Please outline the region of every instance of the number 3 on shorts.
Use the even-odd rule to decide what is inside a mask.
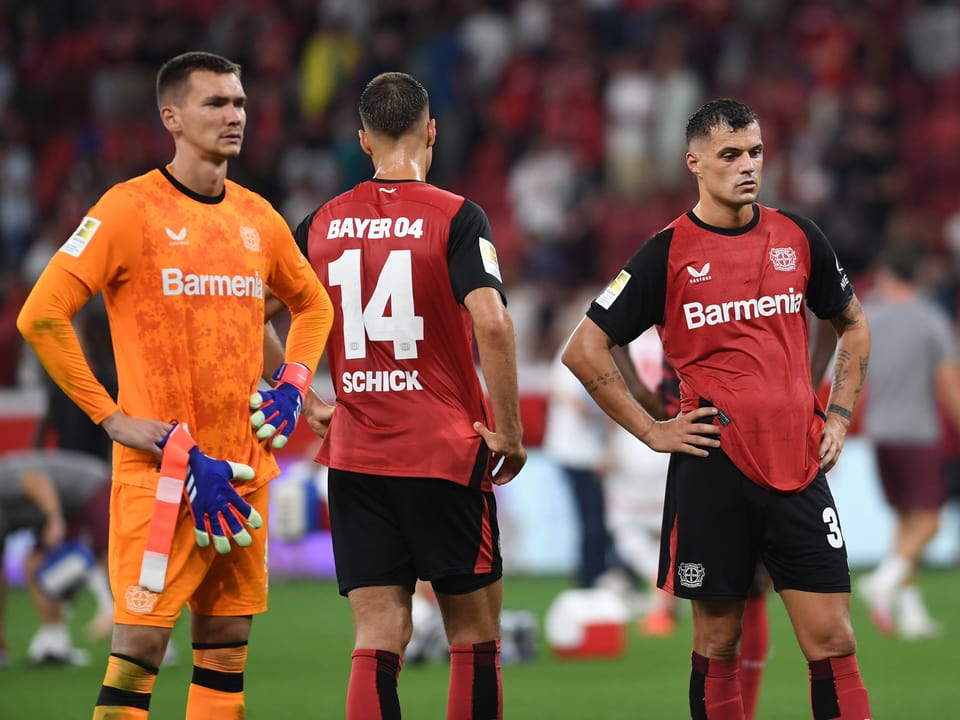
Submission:
[[[838,549],[842,548],[844,543],[836,511],[831,507],[827,507],[823,509],[822,517],[823,521],[827,526],[829,531],[826,536],[827,540],[831,547]]]

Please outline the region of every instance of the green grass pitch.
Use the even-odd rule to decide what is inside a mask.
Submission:
[[[505,717],[514,719],[597,720],[689,718],[686,698],[689,667],[690,615],[685,613],[673,638],[645,640],[631,628],[626,656],[610,660],[561,660],[552,656],[542,640],[542,617],[553,596],[570,585],[568,578],[508,577],[505,582],[505,607],[533,609],[541,623],[539,657],[532,662],[503,667]],[[245,681],[249,720],[342,719],[353,634],[347,604],[331,582],[273,579],[269,612],[255,620]],[[882,720],[960,717],[960,691],[956,677],[960,631],[960,574],[954,570],[926,571],[921,578],[931,610],[947,626],[944,636],[936,640],[908,641],[879,636],[869,624],[862,607],[854,597],[853,618],[858,637],[861,669],[871,694],[874,717]],[[9,596],[7,630],[12,667],[0,671],[0,717],[4,720],[51,720],[89,718],[103,675],[108,643],[87,645],[95,660],[90,668],[27,668],[25,652],[36,622],[25,592],[14,589]],[[771,592],[772,652],[762,686],[758,715],[760,719],[801,720],[810,718],[806,669],[779,599]],[[405,719],[445,718],[447,665],[406,667],[400,677],[399,691]],[[181,661],[178,666],[161,670],[151,704],[151,718],[182,718],[190,675],[189,642],[186,615],[174,630]],[[92,611],[89,596],[82,596],[72,614],[73,637],[83,646],[82,630]]]

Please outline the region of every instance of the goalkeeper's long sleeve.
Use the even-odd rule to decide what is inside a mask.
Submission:
[[[77,277],[63,268],[50,264],[43,272],[28,297],[17,319],[17,327],[36,353],[40,361],[51,377],[70,399],[80,407],[97,425],[119,409],[104,386],[97,380],[84,354],[72,322],[73,318],[92,296],[86,285]]]
[[[315,370],[323,353],[334,319],[334,311],[332,303],[324,287],[317,281],[314,291],[294,305],[289,305],[291,312],[291,323],[286,342],[285,361],[289,363],[299,363],[307,367],[311,372]]]

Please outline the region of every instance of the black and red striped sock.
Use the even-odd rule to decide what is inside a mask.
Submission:
[[[692,667],[689,690],[689,703],[693,720],[744,720],[744,711],[738,674],[738,659],[727,660],[709,659],[693,651],[691,658]]]
[[[500,642],[498,640],[468,645],[450,645],[451,662],[448,701],[447,720],[501,720],[503,716],[503,706],[500,655]]]
[[[401,716],[397,685],[402,663],[400,656],[393,652],[371,649],[355,649],[352,655],[351,672],[347,691],[346,720],[399,720]]]
[[[861,677],[855,653],[847,656],[827,658],[822,660],[809,662],[809,669],[811,692],[811,702],[814,720],[868,720],[872,717],[869,702],[869,697]]]

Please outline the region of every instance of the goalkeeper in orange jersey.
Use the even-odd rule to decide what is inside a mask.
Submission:
[[[245,716],[243,675],[252,616],[267,609],[266,527],[268,482],[279,473],[272,453],[291,433],[333,320],[329,296],[298,249],[285,222],[266,200],[226,178],[228,160],[238,155],[244,136],[246,100],[237,64],[213,54],[192,51],[169,60],[158,72],[156,87],[161,120],[174,139],[175,155],[167,165],[111,187],[98,201],[52,259],[22,308],[17,324],[54,380],[114,441],[109,570],[115,604],[112,652],[92,718],[122,720],[148,717],[152,688],[172,627],[186,604],[191,611],[194,668],[186,709],[187,720]],[[102,292],[110,321],[120,387],[116,403],[95,379],[79,346],[70,318],[97,292]],[[283,366],[265,369],[279,382],[274,390],[256,392],[263,370],[264,300],[269,288],[292,310]],[[251,429],[250,398],[260,411]]]

